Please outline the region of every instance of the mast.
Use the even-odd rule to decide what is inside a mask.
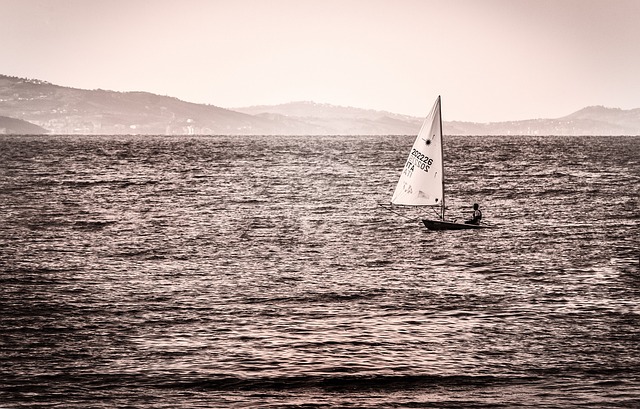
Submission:
[[[444,162],[443,151],[443,146],[444,138],[442,124],[442,117],[441,113],[442,111],[441,100],[441,96],[438,96],[439,113],[439,122],[441,138],[440,143],[441,153],[441,157]],[[445,211],[445,187],[444,168],[444,164],[443,162],[442,169],[442,203],[441,220],[444,221]]]

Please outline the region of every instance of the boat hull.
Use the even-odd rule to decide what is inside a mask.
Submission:
[[[423,219],[422,221],[427,229],[432,230],[457,230],[478,229],[487,228],[490,226],[482,225],[477,225],[461,223],[450,222],[438,220],[433,220]]]

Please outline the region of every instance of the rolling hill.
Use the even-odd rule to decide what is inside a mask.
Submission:
[[[47,134],[47,130],[41,127],[25,121],[18,119],[0,116],[0,134],[21,135],[38,135]]]
[[[55,134],[189,134],[197,133],[220,134],[244,132],[255,129],[275,131],[268,120],[213,106],[185,102],[175,98],[143,92],[119,92],[100,90],[85,90],[58,86],[46,82],[5,76],[0,76],[0,115],[21,119],[40,126]]]

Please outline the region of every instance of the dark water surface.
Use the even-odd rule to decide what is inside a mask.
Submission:
[[[481,203],[486,221],[500,227],[481,231],[434,232],[376,205],[389,201],[414,137],[16,137],[0,136],[0,407],[116,408],[277,408],[564,407],[640,407],[640,290],[639,249],[640,137],[450,137],[445,143],[448,214],[463,219],[474,201]]]

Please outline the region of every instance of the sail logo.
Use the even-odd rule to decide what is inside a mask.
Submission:
[[[430,145],[432,143],[432,139],[436,137],[436,135],[433,135],[431,139],[429,139],[421,138],[421,140],[425,142],[426,145]]]

